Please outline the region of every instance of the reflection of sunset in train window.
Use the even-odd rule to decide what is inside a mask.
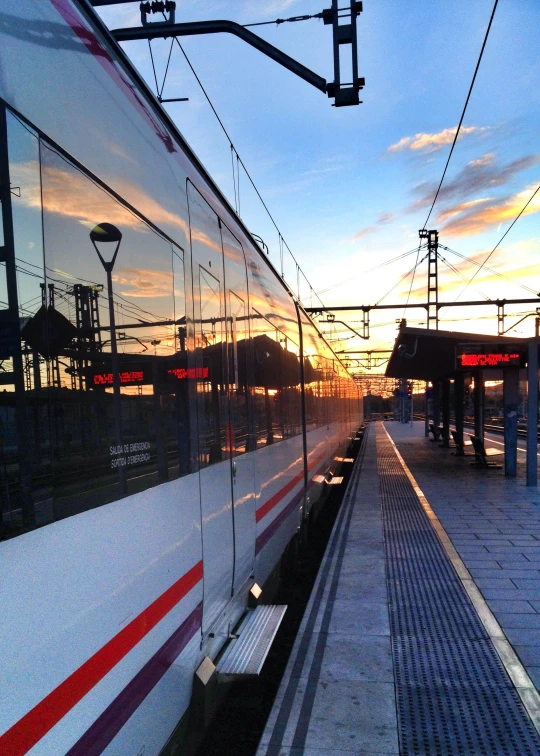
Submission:
[[[32,399],[30,428],[34,470],[40,479],[40,489],[48,502],[40,516],[45,523],[109,502],[123,495],[118,470],[125,467],[127,495],[186,473],[189,467],[184,431],[187,399],[184,387],[174,373],[186,369],[186,331],[183,250],[163,236],[96,182],[10,116],[9,131],[10,166],[17,181],[13,194],[13,214],[26,386]],[[111,331],[106,273],[89,236],[93,228],[105,222],[118,230],[120,242],[112,276],[112,297],[115,325]],[[111,346],[113,337],[117,343],[120,385],[118,406],[114,398]],[[115,436],[116,417],[120,417],[122,445]]]

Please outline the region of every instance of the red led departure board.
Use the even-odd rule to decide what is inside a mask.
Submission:
[[[461,344],[456,347],[456,366],[463,369],[492,368],[525,367],[525,355],[521,345],[517,345],[499,344],[495,343],[493,344]]]
[[[209,370],[208,367],[200,367],[196,368],[172,368],[167,370],[168,375],[174,375],[178,380],[182,380],[187,378],[191,379],[200,378],[208,378],[209,374]]]
[[[123,371],[118,373],[120,384],[125,385],[140,384],[144,383],[144,372],[136,370],[134,371]],[[93,376],[94,385],[99,386],[113,386],[113,373],[98,373]]]
[[[130,365],[131,369],[119,371],[119,381],[121,386],[137,386],[158,383],[171,385],[179,381],[201,379],[205,380],[209,379],[209,367],[205,366],[193,368],[181,367],[177,364],[173,367],[169,367],[171,361],[158,364],[157,375],[150,364],[138,361],[134,364]],[[97,371],[94,366],[87,370],[87,379],[92,387],[113,387],[113,373],[101,367]]]

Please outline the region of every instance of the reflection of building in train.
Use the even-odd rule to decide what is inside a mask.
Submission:
[[[273,268],[86,3],[75,0],[20,0],[0,27],[0,185],[3,226],[0,254],[0,455],[2,584],[0,591],[10,652],[4,655],[8,706],[0,708],[0,753],[25,752],[39,742],[45,753],[159,753],[188,709],[194,671],[206,656],[214,660],[246,609],[250,587],[270,580],[285,550],[298,538],[362,417],[361,398],[350,376]],[[93,679],[83,676],[91,664]]]

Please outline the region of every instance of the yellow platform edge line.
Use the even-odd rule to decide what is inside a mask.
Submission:
[[[488,605],[462,560],[459,556],[449,537],[409,469],[385,426],[382,426],[408,479],[412,486],[418,499],[437,535],[491,640],[493,645],[523,704],[536,730],[540,735],[540,696],[527,672]]]

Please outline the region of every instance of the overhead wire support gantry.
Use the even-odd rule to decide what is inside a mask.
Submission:
[[[427,328],[429,329],[431,324],[438,331],[438,314],[439,310],[438,305],[438,232],[435,230],[427,230],[424,228],[419,230],[419,235],[420,241],[427,241],[428,249],[428,296],[427,319]]]
[[[428,313],[430,307],[434,307],[438,310],[447,307],[492,306],[497,306],[498,314],[498,335],[504,335],[504,309],[506,305],[521,304],[533,304],[540,309],[540,298],[524,298],[522,299],[499,299],[477,300],[460,302],[456,301],[450,302],[437,302],[434,306],[433,302],[368,305],[351,305],[307,307],[306,311],[311,314],[317,314],[353,311],[359,311],[363,313],[363,324],[366,335],[356,334],[364,339],[369,338],[369,313],[373,310],[425,309]],[[344,322],[332,320],[329,322]]]
[[[235,35],[333,99],[336,107],[360,105],[359,92],[365,85],[364,78],[358,77],[357,34],[356,20],[362,11],[362,3],[355,0],[350,0],[350,6],[343,8],[338,7],[338,0],[332,0],[331,8],[323,10],[320,15],[325,25],[332,25],[333,35],[334,67],[334,82],[329,82],[296,60],[252,32],[244,26],[229,20],[213,20],[197,22],[177,23],[175,17],[176,3],[171,0],[154,0],[141,3],[141,26],[109,30],[117,42],[136,40],[149,40],[157,38],[176,38],[184,36],[219,33],[229,33]],[[350,45],[352,64],[352,82],[342,82],[340,59],[340,49],[345,45]],[[89,0],[94,7],[117,4],[117,0]],[[149,22],[147,17],[157,12],[165,16],[165,21]],[[350,23],[342,23],[345,16],[350,17]]]

